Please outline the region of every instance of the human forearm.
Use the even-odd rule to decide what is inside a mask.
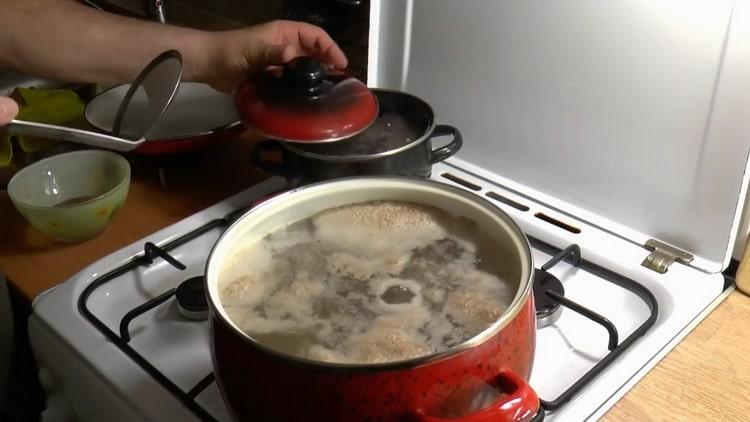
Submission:
[[[123,17],[98,11],[71,0],[1,0],[0,5],[0,66],[14,69],[39,76],[75,82],[99,82],[122,83],[131,81],[142,67],[160,53],[169,49],[179,50],[183,55],[185,80],[199,79],[204,66],[212,60],[206,56],[214,53],[214,37],[210,33]]]
[[[277,21],[236,30],[217,32],[207,32],[118,16],[90,8],[71,0],[0,0],[0,68],[10,68],[28,74],[71,82],[98,83],[130,83],[145,65],[159,54],[167,50],[178,50],[183,56],[183,80],[203,82],[228,93],[249,73],[266,66],[280,65],[299,55],[310,55],[331,66],[344,67],[348,64],[345,55],[332,39],[320,28],[299,22]],[[0,98],[0,127],[15,116],[18,107],[8,98]]]

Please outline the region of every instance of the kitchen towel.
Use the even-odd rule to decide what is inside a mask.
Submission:
[[[85,105],[75,91],[63,89],[44,89],[16,88],[10,96],[19,104],[18,119],[36,122],[75,127],[80,126],[84,119],[84,113]],[[25,135],[0,134],[0,168],[12,165],[14,154],[33,153],[52,147],[62,141]]]

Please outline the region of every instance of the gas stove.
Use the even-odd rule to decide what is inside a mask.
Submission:
[[[228,224],[255,201],[285,188],[282,180],[270,179],[93,263],[71,279],[36,298],[30,322],[30,337],[40,368],[40,378],[49,397],[43,420],[172,420],[223,421],[230,420],[212,374],[208,327],[200,294],[194,295],[210,250]],[[579,222],[567,220],[554,211],[452,164],[435,165],[432,178],[483,195],[513,217],[529,237],[537,270],[535,292],[538,320],[537,344],[530,384],[542,398],[547,420],[585,420],[598,418],[669,350],[703,311],[710,309],[715,298],[721,296],[723,283],[707,284],[674,265],[667,274],[658,274],[640,264],[649,253],[620,238]],[[603,250],[616,251],[621,260],[606,267],[601,262]]]
[[[435,109],[436,122],[459,127],[466,142],[457,155],[433,166],[432,178],[485,197],[512,217],[529,238],[538,275],[539,328],[530,383],[543,401],[546,420],[598,420],[733,289],[722,273],[748,233],[747,188],[750,120],[744,116],[750,97],[750,3],[727,0],[695,3],[634,1],[604,6],[599,1],[507,2],[476,0],[471,7],[451,0],[370,1],[368,87],[400,90],[421,97]],[[228,420],[227,412],[211,374],[208,323],[201,320],[200,298],[190,297],[191,284],[181,284],[202,274],[208,253],[230,220],[258,199],[285,188],[282,180],[271,179],[111,254],[35,300],[29,331],[43,383],[50,396],[44,419],[58,421],[75,417],[85,420]]]

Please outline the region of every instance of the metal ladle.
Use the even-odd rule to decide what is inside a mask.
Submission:
[[[169,50],[159,55],[145,67],[130,86],[119,107],[113,126],[113,135],[55,125],[14,119],[8,124],[0,127],[0,132],[36,136],[73,142],[119,151],[131,151],[147,140],[145,136],[169,107],[177,91],[182,75],[182,59],[180,53],[174,50]],[[130,101],[134,98],[145,99],[145,101]]]

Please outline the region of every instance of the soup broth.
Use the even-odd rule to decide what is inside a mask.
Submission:
[[[397,201],[373,201],[334,208],[282,228],[260,239],[237,248],[223,265],[219,277],[219,294],[221,303],[232,322],[256,341],[282,353],[323,362],[358,364],[393,362],[442,352],[471,339],[499,319],[515,297],[517,281],[509,282],[501,278],[502,268],[496,254],[502,247],[472,220],[451,216],[437,208]]]

